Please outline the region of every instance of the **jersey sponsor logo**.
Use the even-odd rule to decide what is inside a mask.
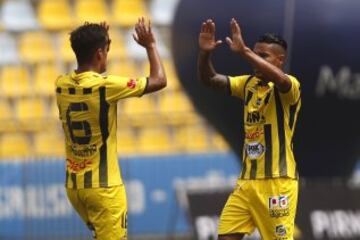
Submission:
[[[249,158],[254,159],[258,158],[259,157],[265,152],[265,148],[261,143],[257,142],[250,142],[252,143],[247,143],[246,148],[247,154]]]
[[[271,217],[276,218],[282,217],[285,216],[289,216],[289,205],[288,196],[284,195],[279,196],[271,197],[269,199],[269,213]]]
[[[245,138],[249,140],[251,140],[258,139],[262,134],[263,136],[264,132],[262,129],[257,128],[256,131],[252,132],[249,132],[245,133]]]
[[[93,155],[97,152],[97,146],[95,144],[89,145],[84,146],[86,147],[79,148],[74,144],[72,145],[71,146],[71,151],[73,154],[74,155],[78,157],[89,157]]]
[[[67,161],[67,168],[73,172],[77,172],[86,168],[86,167],[91,165],[92,163],[92,161],[87,159],[88,160],[86,160],[79,162],[75,162],[75,161],[70,159],[66,159]]]
[[[136,82],[134,79],[130,79],[127,83],[127,87],[131,89],[134,89],[135,88],[137,83]]]
[[[253,112],[248,112],[247,115],[246,119],[246,123],[250,125],[254,124],[265,123],[265,117],[258,111],[251,111]]]

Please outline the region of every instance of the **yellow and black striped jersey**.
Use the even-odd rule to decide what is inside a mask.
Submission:
[[[300,83],[295,77],[288,75],[292,83],[291,89],[286,93],[281,93],[271,81],[267,85],[260,84],[260,80],[254,76],[244,75],[245,76],[229,77],[229,82],[231,95],[236,96],[242,99],[244,104],[244,131],[245,136],[243,150],[243,167],[240,179],[260,179],[281,177],[298,178],[296,163],[293,152],[293,137],[298,114],[301,106],[300,89]]]
[[[105,187],[121,185],[122,181],[118,164],[116,136],[117,116],[117,102],[119,99],[136,96],[141,96],[145,91],[147,84],[147,78],[133,79],[115,76],[109,76],[105,77],[95,72],[90,71],[77,74],[74,72],[59,77],[56,81],[56,96],[59,113],[65,135],[66,157],[66,187],[75,189]]]

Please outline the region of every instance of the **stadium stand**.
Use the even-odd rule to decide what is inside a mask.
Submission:
[[[149,71],[145,51],[135,43],[132,37],[133,25],[139,16],[143,16],[152,18],[154,31],[157,36],[160,54],[163,58],[168,80],[168,87],[161,92],[140,98],[125,99],[118,104],[118,150],[120,155],[146,154],[146,155],[194,152],[227,151],[227,143],[199,117],[181,86],[170,53],[169,31],[175,6],[179,0],[32,0],[2,0],[0,4],[0,18],[2,23],[0,35],[0,86],[2,90],[0,97],[0,155],[5,158],[18,157],[56,157],[64,155],[63,138],[54,92],[54,80],[62,73],[74,70],[75,60],[69,41],[69,33],[71,28],[87,21],[91,22],[108,21],[110,25],[110,35],[112,42],[109,55],[108,74],[118,75],[133,78],[146,76]]]

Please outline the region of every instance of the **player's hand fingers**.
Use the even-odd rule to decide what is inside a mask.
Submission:
[[[221,44],[222,44],[222,40],[217,40],[215,44],[215,46],[217,46]]]
[[[138,43],[139,41],[137,34],[133,33],[132,35],[134,40]]]
[[[210,24],[210,32],[211,34],[215,34],[216,27],[214,22],[212,21]]]
[[[230,37],[226,37],[226,41],[229,46],[232,46],[233,44],[233,42],[231,38]]]
[[[201,26],[201,33],[204,33],[206,28],[206,24],[204,21]]]

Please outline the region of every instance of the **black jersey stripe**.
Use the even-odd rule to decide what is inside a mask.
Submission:
[[[290,105],[289,112],[290,113],[289,116],[289,126],[292,131],[293,131],[295,123],[295,119],[298,108],[299,102],[301,101],[297,101],[294,105]]]
[[[284,124],[284,113],[279,93],[277,89],[275,89],[275,101],[276,105],[277,123],[278,132],[279,150],[279,175],[282,176],[287,176],[287,169],[286,148],[286,144]]]
[[[70,173],[70,177],[72,181],[73,187],[73,189],[77,189],[77,177],[76,173]]]
[[[273,162],[272,149],[273,148],[272,143],[272,128],[271,124],[265,124],[264,127],[265,146],[265,177],[267,178],[271,178],[272,176],[272,166]]]
[[[100,148],[100,153],[99,174],[99,183],[100,187],[107,187],[108,185],[108,176],[107,149],[107,140],[109,135],[108,124],[109,105],[106,100],[106,88],[104,87],[100,87],[99,90],[99,98],[100,106],[99,119],[102,138],[102,145]]]
[[[85,171],[84,178],[84,188],[91,188],[92,186],[92,172],[91,170],[86,172]]]
[[[257,167],[257,160],[253,159],[255,160],[251,160],[250,165],[251,163],[250,170],[250,179],[256,179]]]

